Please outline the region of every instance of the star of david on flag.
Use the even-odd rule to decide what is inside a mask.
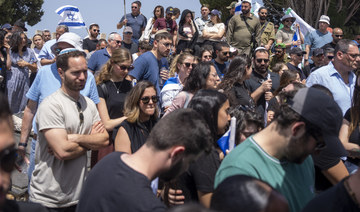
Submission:
[[[85,27],[85,23],[81,15],[78,7],[70,5],[66,5],[59,8],[55,11],[57,14],[61,16],[61,18],[58,24],[61,25],[65,25],[69,27],[79,28],[84,27]]]

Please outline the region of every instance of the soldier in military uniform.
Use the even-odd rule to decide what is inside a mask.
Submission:
[[[266,20],[267,19],[268,11],[265,7],[261,7],[260,9],[259,7],[258,13],[260,21],[261,26],[260,31],[260,38],[261,46],[263,46],[268,50],[270,49],[275,40],[275,30],[274,25],[273,23]]]

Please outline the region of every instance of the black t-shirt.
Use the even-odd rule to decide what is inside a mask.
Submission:
[[[295,72],[299,73],[301,80],[306,79],[306,77],[302,69],[299,68],[295,66],[290,63],[288,63],[286,64],[289,69],[292,70],[297,71]]]
[[[352,143],[360,145],[360,135],[359,124],[357,124],[356,128],[354,130],[350,135],[349,138],[349,142]],[[344,119],[351,123],[352,118],[351,117],[350,109],[348,109],[344,116]],[[359,164],[360,163],[360,159],[356,158],[355,159],[350,157],[348,157],[347,160],[355,164]]]
[[[359,212],[360,208],[355,204],[349,195],[344,186],[344,180],[342,180],[342,181],[333,187],[315,197],[313,200],[311,200],[303,210],[303,212],[317,212],[321,211],[332,212]]]
[[[224,75],[226,73],[227,69],[227,68],[229,64],[230,63],[226,62],[223,64],[221,64],[217,62],[214,60],[212,60],[213,63],[219,77],[223,77],[221,76]]]
[[[331,42],[327,44],[326,44],[322,47],[321,48],[325,50],[326,49],[331,48],[335,49],[335,48],[337,44],[336,44],[332,42]]]
[[[251,76],[250,79],[246,80],[245,83],[246,89],[247,87],[251,94],[252,93],[259,87],[261,86],[262,82],[266,81],[268,76],[264,77],[256,72],[257,71],[253,71]],[[274,92],[279,87],[280,83],[280,78],[278,74],[273,72],[268,71],[269,76],[270,74],[270,78],[272,81],[272,85],[271,92]],[[256,103],[257,107],[256,111],[261,115],[263,116],[265,111],[265,104],[266,106],[265,96],[263,93]]]
[[[132,86],[131,82],[127,80],[123,80],[122,82],[116,82],[108,81],[104,82],[105,85],[107,90],[107,94],[105,93],[104,92],[100,83],[97,87],[98,93],[100,98],[104,98],[105,102],[106,102],[107,108],[109,115],[110,118],[113,119],[119,118],[123,116],[123,110],[125,99],[128,93],[132,88]]]
[[[4,204],[0,209],[0,211],[5,212],[46,212],[49,210],[40,204],[31,202],[27,202],[10,200],[6,200]]]
[[[181,189],[185,197],[185,202],[198,201],[198,196],[197,191],[200,191],[204,193],[214,192],[214,182],[216,173],[220,165],[220,161],[219,154],[214,147],[213,150],[208,154],[204,154],[199,157],[194,163],[190,164],[189,169],[178,177],[177,182],[177,189]]]
[[[123,41],[122,42],[121,48],[125,48],[129,50],[131,54],[135,54],[134,53],[138,52],[138,44],[137,44],[133,42],[132,42],[129,44],[128,44]]]
[[[89,174],[84,184],[77,208],[77,212],[99,212],[128,211],[165,211],[166,209],[165,205],[156,197],[151,188],[151,182],[147,177],[128,166],[120,158],[123,153],[117,152],[112,152],[96,164]]]
[[[248,90],[245,86],[245,84],[235,83],[233,87],[229,90],[228,95],[230,106],[243,105],[245,106],[246,105],[252,108],[255,107],[255,104],[253,100],[250,95],[249,91]]]
[[[140,122],[131,123],[126,120],[121,123],[120,126],[124,128],[128,135],[131,143],[131,152],[133,153],[135,152],[145,143],[148,136],[150,132],[154,125],[157,122],[151,119],[150,120],[145,122],[139,123]],[[116,137],[115,129],[113,135],[115,135]]]
[[[96,48],[97,42],[98,44],[98,39],[92,40],[88,38],[85,38],[83,41],[83,47],[84,51],[85,49],[89,51],[90,52],[95,50]]]

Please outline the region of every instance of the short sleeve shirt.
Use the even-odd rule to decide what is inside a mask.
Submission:
[[[88,68],[93,71],[96,72],[100,70],[105,63],[109,60],[111,56],[109,54],[106,47],[103,49],[99,50],[93,53],[90,58],[88,62]]]
[[[126,16],[128,21],[126,25],[131,27],[133,31],[133,37],[135,40],[139,40],[139,37],[140,39],[142,33],[142,29],[145,29],[147,22],[147,20],[145,16],[141,14],[135,16],[130,13],[126,14]],[[124,15],[119,22],[123,22],[125,18]]]
[[[86,38],[83,41],[83,47],[84,51],[85,49],[89,51],[90,52],[95,50],[96,48],[97,42],[98,44],[98,39],[90,40],[92,39]]]
[[[51,47],[56,43],[56,39],[52,39],[52,40],[47,41],[43,46],[40,52],[39,51],[39,56],[37,56],[41,59],[39,60],[44,59],[50,59],[50,60],[54,58],[55,58],[55,56],[52,52]]]

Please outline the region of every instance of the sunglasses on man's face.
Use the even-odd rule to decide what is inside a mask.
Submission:
[[[15,145],[11,145],[0,152],[0,166],[1,170],[5,171],[6,172],[11,173],[15,166],[15,163],[17,155],[17,150],[15,147]]]
[[[262,63],[263,60],[266,64],[267,63],[269,62],[269,59],[257,59],[255,60],[259,63]]]
[[[335,57],[333,56],[327,56],[328,59],[331,60]]]
[[[97,32],[100,33],[100,30],[93,29],[93,32]]]
[[[114,40],[117,44],[121,44],[121,41],[117,40]]]
[[[335,35],[335,37],[343,37],[343,35]]]
[[[230,55],[230,52],[223,52],[221,53],[225,56]]]
[[[151,99],[153,103],[157,103],[159,100],[159,96],[155,96],[155,95],[150,97],[148,96],[143,97],[139,100],[141,100],[143,104],[148,104],[150,102],[150,98]]]

